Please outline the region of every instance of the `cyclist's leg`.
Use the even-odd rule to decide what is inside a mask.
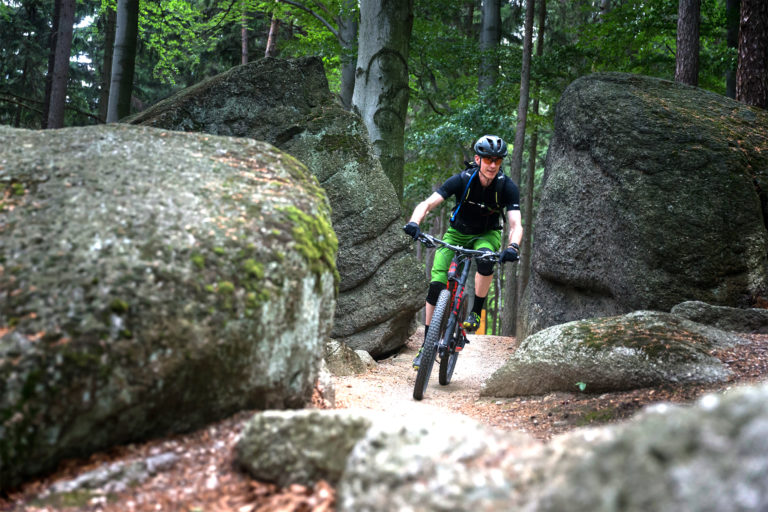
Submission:
[[[483,307],[492,282],[494,266],[490,263],[482,262],[477,265],[478,269],[475,278],[475,295],[472,307],[466,319],[463,324],[465,328],[471,331],[477,330],[480,324],[480,320]],[[493,252],[497,252],[501,244],[501,231],[497,230],[492,230],[476,237],[473,242],[472,248],[476,250],[487,250]]]

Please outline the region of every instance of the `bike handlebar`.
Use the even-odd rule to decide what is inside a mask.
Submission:
[[[473,257],[478,260],[485,260],[492,261],[496,263],[501,263],[501,253],[499,253],[488,251],[475,250],[453,245],[426,233],[421,232],[416,239],[428,247],[435,247],[436,245],[440,245],[460,254]]]

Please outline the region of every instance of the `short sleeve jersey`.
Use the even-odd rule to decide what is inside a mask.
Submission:
[[[519,210],[519,190],[516,184],[510,178],[500,174],[486,187],[482,186],[476,173],[473,178],[474,169],[470,168],[466,171],[455,175],[448,179],[437,191],[443,198],[447,199],[451,196],[456,197],[456,204],[452,212],[458,211],[455,218],[451,223],[452,227],[465,234],[481,234],[494,229],[498,230],[502,229],[501,216],[504,210]],[[502,179],[501,185],[497,182]]]

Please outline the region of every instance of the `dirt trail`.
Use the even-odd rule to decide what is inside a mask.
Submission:
[[[460,355],[450,384],[442,387],[438,382],[438,362],[434,366],[428,388],[422,401],[415,401],[412,396],[416,374],[411,365],[423,338],[423,328],[419,328],[409,340],[405,349],[395,356],[378,362],[377,366],[361,376],[334,377],[336,408],[361,408],[385,412],[389,415],[404,417],[454,413],[467,415],[482,420],[485,412],[492,412],[495,401],[479,397],[483,381],[502,365],[513,351],[514,338],[473,335],[469,336],[470,342]]]
[[[764,381],[768,372],[768,335],[743,335],[749,338],[750,343],[713,353],[734,373],[728,382],[709,385],[676,385],[600,394],[583,393],[576,388],[570,392],[558,392],[545,395],[510,398],[496,398],[480,397],[480,392],[484,381],[509,358],[516,348],[516,338],[491,336],[470,335],[470,343],[459,358],[452,381],[448,386],[440,386],[437,379],[438,369],[434,368],[424,400],[418,402],[411,397],[416,374],[410,365],[423,339],[423,327],[409,339],[405,349],[396,356],[380,361],[376,367],[362,375],[334,378],[337,408],[364,408],[404,417],[411,415],[462,414],[494,428],[526,432],[543,440],[575,428],[623,420],[631,416],[644,406],[659,402],[691,402],[706,392],[717,392],[736,384]]]

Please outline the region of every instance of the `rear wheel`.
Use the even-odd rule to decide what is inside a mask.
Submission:
[[[451,380],[459,354],[456,350],[456,345],[461,339],[462,335],[462,323],[466,313],[466,300],[462,300],[458,315],[453,319],[451,333],[443,336],[451,336],[446,343],[447,347],[445,356],[441,358],[439,372],[439,383],[442,385],[448,385]]]
[[[446,289],[441,291],[436,304],[430,323],[430,328],[424,344],[422,348],[422,355],[420,364],[417,374],[413,394],[413,398],[417,400],[422,399],[428,385],[429,379],[435,360],[436,351],[438,343],[443,336],[445,331],[445,326],[449,315],[450,299],[450,292]]]

